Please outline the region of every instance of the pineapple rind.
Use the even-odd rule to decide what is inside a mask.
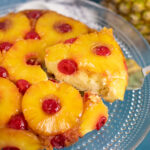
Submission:
[[[130,22],[142,33],[149,43],[150,43],[150,0],[106,0],[108,1],[104,0],[100,3],[115,12],[119,14],[129,21]],[[146,31],[143,32],[143,28],[147,27]]]

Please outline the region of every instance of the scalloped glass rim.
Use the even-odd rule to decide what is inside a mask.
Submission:
[[[113,104],[105,103],[110,109],[110,118],[108,122],[105,127],[98,132],[94,131],[91,133],[87,134],[84,138],[80,139],[78,143],[70,147],[64,149],[73,149],[71,150],[80,149],[92,149],[96,150],[103,149],[135,149],[138,145],[144,138],[150,129],[150,101],[149,103],[150,95],[149,91],[150,87],[150,76],[148,75],[145,80],[144,84],[141,90],[135,91],[127,91],[125,97],[125,101],[123,102],[117,101]],[[99,29],[104,26],[113,27],[116,39],[120,45],[126,57],[133,58],[143,67],[150,64],[150,58],[149,60],[150,52],[150,47],[147,41],[143,37],[131,24],[126,21],[121,17],[114,13],[93,2],[85,0],[72,0],[68,1],[62,0],[44,0],[38,2],[47,2],[47,7],[57,11],[66,15],[80,20],[85,23],[94,28]],[[0,14],[4,14],[13,11],[17,11],[20,6],[30,0],[15,0],[11,1],[7,0],[2,0],[1,2]],[[60,6],[57,8],[62,8],[61,10],[57,10],[57,9],[51,6],[51,4],[55,4],[55,6]],[[91,16],[92,13],[95,16]]]

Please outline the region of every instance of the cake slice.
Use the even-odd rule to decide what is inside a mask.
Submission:
[[[126,66],[125,59],[122,52],[113,35],[112,29],[105,28],[98,32],[92,33],[80,36],[79,38],[69,39],[62,43],[57,44],[51,47],[47,48],[47,53],[45,59],[46,66],[49,73],[54,74],[57,80],[66,82],[72,85],[81,91],[91,91],[92,93],[101,95],[106,101],[112,102],[118,99],[123,101],[125,91],[127,84],[128,75]]]

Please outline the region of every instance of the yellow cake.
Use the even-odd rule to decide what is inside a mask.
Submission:
[[[48,72],[54,74],[57,80],[66,82],[72,85],[78,89],[82,91],[90,91],[96,94],[100,94],[106,101],[112,102],[118,99],[123,101],[125,91],[127,84],[127,70],[125,64],[125,59],[121,50],[119,46],[115,40],[113,36],[112,29],[103,28],[100,32],[90,33],[91,34],[82,35],[75,40],[71,43],[67,43],[65,42],[57,44],[51,47],[47,48],[46,53],[45,61]]]

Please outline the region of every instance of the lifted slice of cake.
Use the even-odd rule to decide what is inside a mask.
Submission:
[[[54,74],[57,80],[64,81],[72,85],[78,89],[82,91],[91,91],[92,93],[99,94],[107,101],[112,102],[118,99],[123,100],[128,78],[126,65],[125,64],[125,58],[119,46],[115,40],[113,36],[112,29],[103,28],[100,32],[87,34],[86,35],[82,35],[76,39],[71,39],[48,48],[45,60],[48,72]]]

